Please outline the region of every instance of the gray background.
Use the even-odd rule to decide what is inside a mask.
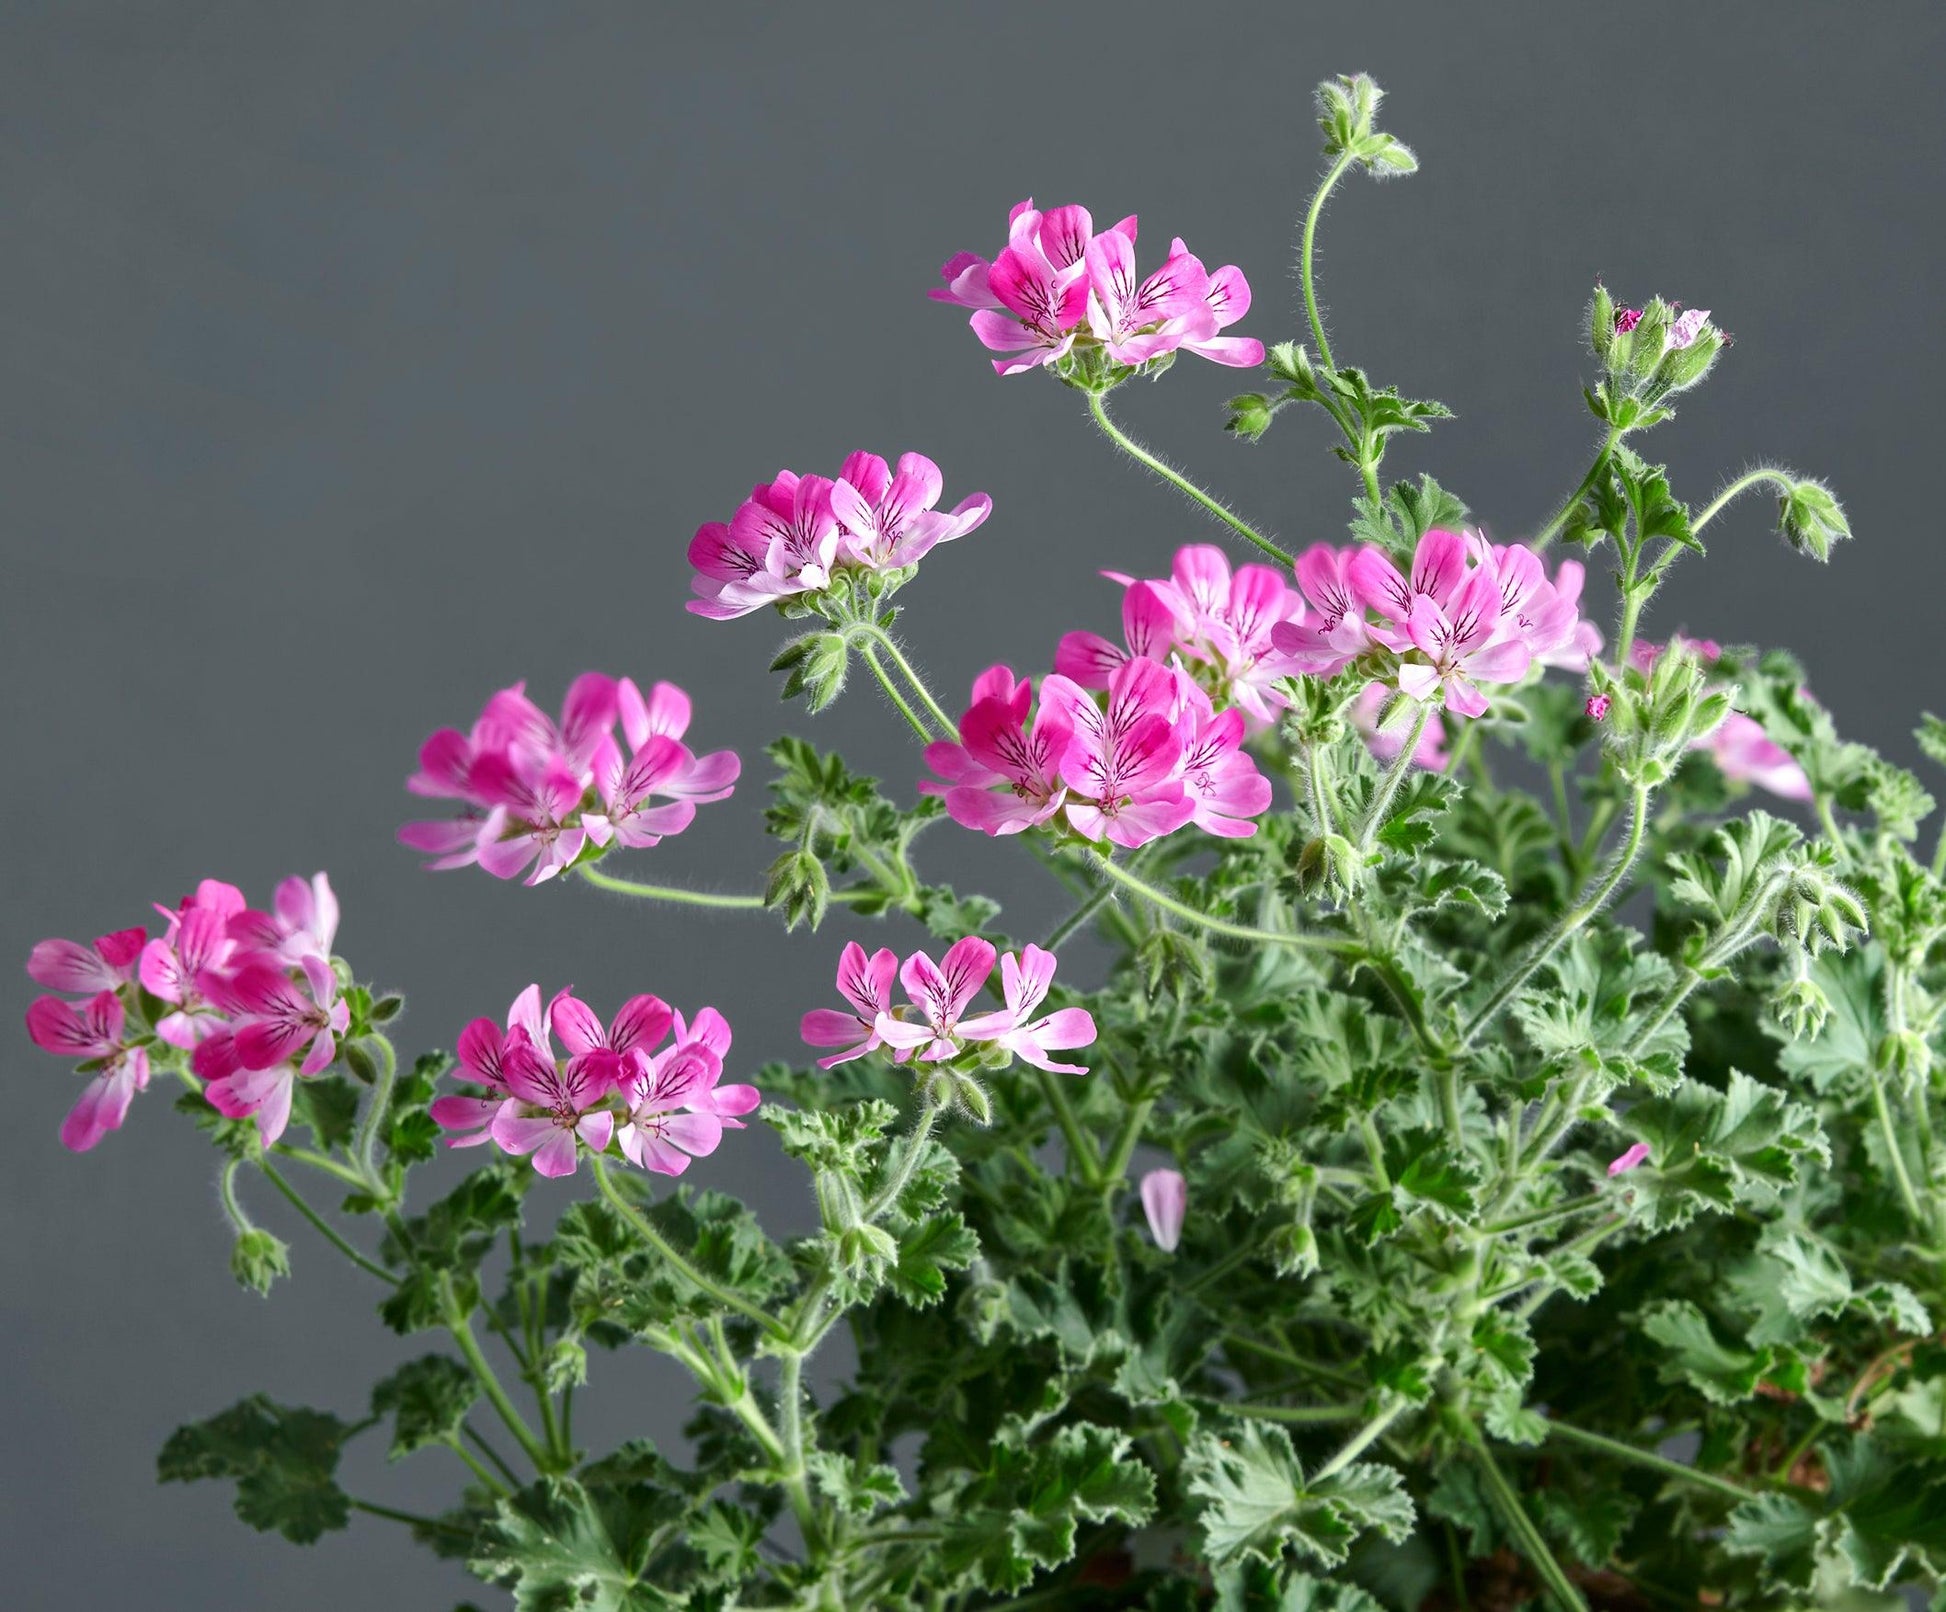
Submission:
[[[46,934],[93,936],[217,873],[261,897],[284,872],[329,867],[346,906],[340,946],[364,975],[411,992],[407,1046],[436,1045],[535,978],[610,1005],[634,988],[727,1011],[748,1065],[791,1052],[796,1013],[824,1001],[845,922],[787,941],[770,925],[421,872],[391,841],[416,743],[522,675],[547,702],[583,667],[681,680],[698,698],[697,739],[742,750],[796,727],[908,788],[917,762],[893,714],[863,688],[815,725],[775,703],[770,617],[713,625],[684,614],[686,538],[781,464],[829,473],[852,447],[932,453],[954,499],[982,487],[997,511],[979,536],[930,560],[905,622],[920,662],[950,696],[991,659],[1044,666],[1060,629],[1114,620],[1099,567],[1151,568],[1206,527],[1093,437],[1076,398],[1039,376],[996,380],[961,316],[922,295],[949,251],[996,248],[1019,195],[1142,214],[1146,263],[1173,232],[1254,282],[1253,334],[1295,334],[1292,223],[1317,162],[1307,91],[1328,72],[1369,69],[1392,94],[1387,122],[1425,161],[1406,184],[1348,183],[1328,218],[1320,270],[1340,355],[1461,415],[1394,459],[1441,475],[1503,536],[1532,529],[1582,470],[1594,430],[1580,403],[1580,315],[1592,280],[1711,307],[1738,345],[1682,418],[1647,441],[1694,500],[1759,454],[1828,475],[1860,534],[1827,572],[1786,553],[1754,500],[1715,528],[1710,561],[1680,568],[1655,626],[1795,645],[1845,728],[1909,760],[1915,710],[1939,703],[1937,437],[1941,14],[1936,8],[1747,5],[1264,7],[671,8],[643,5],[14,4],[0,20],[0,491],[4,506],[4,958]],[[0,1246],[0,1546],[14,1607],[446,1607],[469,1582],[371,1520],[305,1553],[234,1523],[223,1487],[154,1488],[152,1455],[170,1427],[254,1388],[356,1414],[367,1383],[410,1351],[369,1319],[370,1287],[266,1202],[302,1277],[265,1304],[231,1285],[206,1148],[153,1094],[92,1157],[69,1158],[54,1140],[73,1082],[15,1034]],[[1233,375],[1190,361],[1122,403],[1128,423],[1295,544],[1340,534],[1350,486],[1317,420],[1292,417],[1252,451],[1216,431]],[[734,799],[637,865],[644,874],[748,889],[763,863],[761,765]],[[590,1440],[673,1429],[687,1391],[654,1361],[610,1362],[581,1419]],[[944,828],[928,864],[1001,893],[1024,930],[1055,909],[1024,857]],[[806,1194],[754,1131],[695,1174],[751,1193],[781,1231],[805,1224]],[[436,1452],[388,1472],[375,1445],[348,1463],[354,1489],[404,1505],[435,1505],[453,1478]],[[10,963],[3,1006],[16,1025],[32,987]]]

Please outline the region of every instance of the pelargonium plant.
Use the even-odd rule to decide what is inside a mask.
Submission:
[[[1693,506],[1637,447],[1710,374],[1728,340],[1708,311],[1594,291],[1587,326],[1597,450],[1556,514],[1507,542],[1430,476],[1386,482],[1393,439],[1447,415],[1337,361],[1311,273],[1323,204],[1347,176],[1411,173],[1413,153],[1377,126],[1378,88],[1359,75],[1320,88],[1327,167],[1301,227],[1305,343],[1233,333],[1252,305],[1244,274],[1074,205],[1016,207],[991,256],[954,255],[932,296],[960,309],[1007,385],[1035,372],[1076,392],[1108,440],[1210,519],[1160,578],[1114,572],[1040,667],[991,666],[960,700],[927,687],[900,641],[897,593],[934,568],[974,563],[991,503],[922,455],[854,454],[831,476],[783,470],[692,541],[696,613],[725,622],[766,610],[796,624],[774,667],[816,713],[863,667],[914,737],[911,775],[888,792],[800,737],[772,746],[768,828],[781,844],[760,890],[721,895],[622,874],[736,786],[740,767],[673,684],[587,673],[551,716],[517,685],[427,741],[407,789],[449,805],[399,835],[438,867],[734,910],[809,931],[836,968],[831,999],[803,1005],[801,1049],[732,1042],[739,1000],[679,1010],[648,991],[599,1007],[539,983],[402,1063],[389,1039],[402,999],[359,982],[326,876],[286,881],[263,909],[215,878],[147,924],[35,947],[29,1033],[85,1082],[60,1136],[79,1152],[152,1122],[160,1085],[216,1144],[239,1281],[267,1292],[292,1255],[244,1206],[265,1185],[370,1280],[381,1324],[429,1344],[359,1405],[301,1409],[256,1394],[172,1436],[161,1478],[232,1480],[244,1521],[310,1543],[362,1511],[397,1522],[528,1609],[1431,1608],[1946,1607],[1946,1076],[1940,1063],[1946,848],[1916,848],[1933,802],[1918,779],[1841,734],[1788,654],[1691,638],[1651,620],[1659,585],[1756,488],[1774,493],[1783,538],[1820,562],[1849,526],[1821,483],[1765,466]],[[1288,410],[1324,415],[1356,480],[1348,530],[1307,509],[1280,543],[1123,433],[1109,401],[1185,356],[1264,373],[1227,425],[1254,443]],[[917,857],[923,829],[1014,842],[1067,892],[1068,914],[1044,935],[1009,933],[994,902],[928,880]],[[677,1361],[695,1383],[688,1444],[669,1449],[574,1422],[575,1391],[610,1352],[645,1348]],[[804,1169],[820,1230],[780,1246],[724,1186],[753,1123]],[[340,1451],[380,1427],[396,1456],[432,1450],[458,1485],[438,1514],[407,1515],[340,1486]],[[473,1150],[459,1186],[424,1202],[414,1171],[443,1147]],[[570,1178],[579,1195],[552,1225],[524,1205],[536,1175]],[[895,913],[937,944],[880,944],[873,925]],[[1587,565],[1612,571],[1615,608],[1592,608]],[[1927,716],[1919,746],[1946,763],[1946,724]]]

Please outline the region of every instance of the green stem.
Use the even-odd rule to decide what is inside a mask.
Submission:
[[[1322,179],[1308,209],[1301,239],[1300,262],[1302,289],[1308,319],[1321,361],[1326,368],[1335,370],[1335,363],[1323,327],[1315,292],[1313,263],[1316,231],[1326,199],[1355,159],[1350,149],[1342,153]]]
[[[1477,1430],[1469,1427],[1469,1438],[1477,1462],[1504,1520],[1520,1545],[1523,1553],[1561,1604],[1571,1612],[1588,1612],[1586,1603],[1567,1576],[1536,1526],[1523,1507],[1516,1492],[1492,1456]]]
[[[500,1455],[495,1447],[468,1422],[461,1425],[463,1434],[472,1440],[482,1453],[500,1472],[510,1484],[520,1488],[522,1482],[509,1463]]]
[[[1102,393],[1090,391],[1088,395],[1090,411],[1101,430],[1123,451],[1232,528],[1237,533],[1285,566],[1293,565],[1294,557],[1120,430],[1108,415]]]
[[[1480,1228],[1482,1235],[1495,1235],[1544,1225],[1574,1215],[1604,1202],[1606,1194],[1596,1191],[1547,1208],[1537,1210],[1488,1224]]]
[[[1100,852],[1091,850],[1086,853],[1091,865],[1159,909],[1212,933],[1238,939],[1347,956],[1360,950],[1356,943],[1345,939],[1267,930],[1216,918],[1184,903],[1130,873]]]
[[[925,1152],[933,1130],[942,1111],[940,1105],[928,1100],[924,1105],[907,1138],[899,1163],[885,1184],[863,1210],[863,1220],[873,1222],[893,1205],[904,1190]]]
[[[270,1152],[302,1163],[362,1192],[368,1190],[370,1184],[354,1170],[323,1154],[282,1142],[271,1145]]]
[[[1144,1099],[1132,1105],[1100,1171],[1100,1185],[1112,1189],[1123,1179],[1130,1159],[1155,1104],[1154,1099]]]
[[[948,738],[957,738],[958,726],[934,697],[927,686],[905,656],[895,640],[885,630],[874,625],[869,629]]]
[[[1405,1400],[1396,1400],[1376,1415],[1331,1458],[1309,1478],[1314,1486],[1335,1475],[1349,1465],[1385,1432],[1388,1427],[1409,1407]]]
[[[1102,884],[1088,895],[1068,917],[1061,921],[1042,944],[1044,950],[1054,951],[1088,922],[1103,905],[1113,898],[1112,886]]]
[[[780,1362],[779,1408],[784,1456],[783,1485],[788,1493],[804,1539],[807,1555],[814,1562],[821,1558],[825,1550],[822,1522],[809,1487],[804,1447],[801,1372],[803,1354],[794,1351],[785,1353]]]
[[[387,1036],[375,1034],[365,1039],[366,1046],[377,1050],[378,1073],[368,1094],[354,1140],[353,1156],[373,1196],[382,1201],[389,1200],[391,1194],[377,1169],[376,1154],[379,1135],[386,1122],[397,1069],[396,1051]]]
[[[458,1538],[471,1538],[470,1530],[443,1520],[409,1512],[353,1497],[346,1497],[351,1508],[365,1514],[413,1527],[452,1535]]]
[[[1549,1436],[1566,1440],[1661,1473],[1666,1476],[1704,1488],[1737,1502],[1755,1498],[1755,1492],[1737,1484],[1646,1450],[1560,1421],[1550,1420],[1547,1424]]]
[[[1262,1356],[1292,1369],[1344,1387],[1357,1388],[1363,1385],[1355,1375],[1320,1362],[1309,1360],[1289,1350],[1230,1332],[1223,1337],[1226,1348],[1234,1346]]]
[[[446,1445],[480,1480],[491,1492],[502,1495],[510,1492],[506,1483],[467,1450],[456,1438],[445,1441]]]
[[[1080,1122],[1059,1076],[1050,1071],[1035,1069],[1037,1081],[1062,1133],[1069,1161],[1080,1173],[1084,1186],[1097,1190],[1103,1183],[1100,1163],[1093,1139]]]
[[[1622,428],[1614,427],[1608,433],[1592,464],[1573,493],[1533,540],[1531,545],[1537,552],[1544,551],[1554,539],[1607,464],[1611,454],[1623,435]]]
[[[930,744],[936,737],[907,701],[878,660],[869,641],[859,644],[859,652],[891,701],[904,717],[922,744]]]
[[[1361,853],[1369,851],[1387,812],[1413,762],[1413,758],[1432,714],[1431,701],[1415,701],[1416,716],[1409,733],[1394,760],[1382,776],[1369,808],[1359,827],[1355,844]]]
[[[1788,495],[1794,487],[1790,478],[1773,469],[1761,468],[1747,473],[1732,482],[1691,521],[1691,532],[1698,532],[1730,503],[1750,488],[1769,482]]]
[[[1875,1065],[1868,1070],[1874,1109],[1902,1202],[1915,1225],[1925,1226],[1926,1218],[1904,1157],[1902,1140],[1894,1123],[1886,1098],[1881,1072]]]
[[[1223,1409],[1231,1413],[1253,1419],[1296,1425],[1313,1425],[1334,1424],[1359,1420],[1363,1413],[1361,1405],[1292,1407],[1231,1402],[1224,1405]]]
[[[1528,979],[1568,940],[1605,907],[1631,870],[1641,850],[1648,819],[1651,792],[1647,786],[1637,785],[1634,790],[1632,816],[1626,839],[1591,892],[1552,926],[1508,974],[1462,1032],[1460,1050],[1465,1051],[1519,993]]]
[[[574,871],[586,882],[609,891],[641,898],[710,908],[760,910],[766,905],[762,895],[738,895],[699,891],[637,882],[601,872],[593,863],[582,865]]]
[[[1303,764],[1306,786],[1316,831],[1320,836],[1336,832],[1335,814],[1332,810],[1326,768],[1326,752],[1323,744],[1313,743],[1306,747]]]
[[[460,1311],[449,1279],[442,1278],[441,1283],[446,1315],[445,1324],[489,1402],[539,1472],[545,1473],[555,1469],[552,1456],[529,1427],[500,1382],[472,1330],[470,1319]]]
[[[619,1192],[608,1172],[602,1157],[596,1153],[590,1157],[595,1180],[601,1193],[639,1236],[688,1281],[722,1305],[750,1319],[766,1332],[781,1339],[787,1336],[786,1329],[773,1315],[700,1272],[663,1237],[640,1211]]]
[[[360,1252],[313,1208],[266,1158],[260,1163],[263,1174],[311,1226],[356,1267],[392,1286],[398,1285],[399,1278]]]

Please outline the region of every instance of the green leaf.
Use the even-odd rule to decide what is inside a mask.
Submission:
[[[292,1121],[308,1129],[317,1150],[330,1154],[351,1140],[360,1102],[360,1089],[344,1075],[330,1074],[295,1082],[292,1094]]]
[[[374,1387],[371,1404],[374,1415],[393,1417],[394,1433],[388,1456],[395,1461],[427,1445],[455,1443],[468,1411],[481,1395],[480,1383],[463,1363],[445,1355],[428,1354],[405,1364]]]
[[[1626,1179],[1645,1222],[1658,1231],[1684,1225],[1699,1211],[1726,1213],[1742,1203],[1772,1204],[1778,1191],[1796,1180],[1799,1160],[1808,1154],[1829,1163],[1829,1149],[1814,1111],[1732,1069],[1725,1090],[1717,1092],[1692,1079],[1671,1096],[1646,1099],[1627,1111],[1620,1124],[1635,1138],[1649,1144],[1651,1158]]]
[[[921,1307],[937,1302],[945,1293],[947,1272],[966,1269],[979,1254],[979,1240],[956,1211],[929,1216],[905,1232],[897,1233],[897,1258],[887,1271],[887,1284],[906,1302]]]
[[[1415,1513],[1398,1472],[1378,1464],[1354,1463],[1320,1483],[1309,1483],[1284,1429],[1249,1420],[1223,1436],[1207,1428],[1196,1435],[1185,1460],[1188,1491],[1204,1503],[1200,1519],[1206,1555],[1219,1568],[1246,1557],[1274,1564],[1286,1547],[1329,1568],[1347,1560],[1351,1543],[1362,1533],[1372,1530],[1397,1543],[1410,1534]]]
[[[1701,1310],[1687,1300],[1671,1300],[1653,1306],[1642,1315],[1641,1331],[1667,1351],[1658,1368],[1664,1381],[1687,1383],[1715,1405],[1731,1405],[1751,1399],[1773,1363],[1773,1356],[1769,1348],[1741,1349],[1722,1343]]]
[[[686,1604],[682,1579],[656,1558],[684,1549],[674,1534],[685,1507],[682,1496],[647,1482],[592,1491],[571,1479],[549,1476],[499,1503],[495,1518],[482,1527],[482,1545],[468,1564],[477,1575],[512,1592],[516,1612],[663,1612]]]
[[[806,1456],[806,1465],[819,1489],[847,1516],[863,1520],[886,1508],[898,1505],[905,1499],[906,1491],[897,1470],[890,1465],[869,1463],[859,1456],[848,1457],[829,1451],[815,1451]]]
[[[233,1479],[237,1485],[235,1508],[239,1517],[257,1531],[276,1531],[294,1543],[311,1544],[324,1533],[347,1526],[350,1501],[334,1479],[341,1451],[353,1428],[329,1413],[278,1405],[262,1395],[252,1395],[206,1421],[179,1427],[167,1440],[158,1458],[159,1482],[185,1482],[216,1478]]]

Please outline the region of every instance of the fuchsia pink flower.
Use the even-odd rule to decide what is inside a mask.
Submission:
[[[853,1012],[819,1008],[803,1015],[802,1036],[808,1045],[843,1049],[818,1062],[823,1069],[887,1048],[895,1062],[944,1063],[972,1047],[998,1046],[1022,1061],[1052,1072],[1086,1074],[1086,1067],[1053,1061],[1052,1053],[1090,1045],[1097,1035],[1094,1020],[1084,1009],[1066,1008],[1035,1017],[1050,990],[1058,959],[1034,944],[996,960],[996,948],[978,936],[957,940],[936,964],[926,951],[915,951],[901,963],[889,948],[868,956],[855,941],[843,948],[836,983]],[[967,1012],[991,978],[996,961],[1000,964],[1004,1007],[971,1016]],[[904,987],[908,1003],[894,1007],[890,992],[895,975]]]
[[[122,1124],[133,1096],[148,1086],[155,1044],[189,1054],[211,1104],[230,1117],[254,1116],[266,1144],[278,1139],[288,1119],[294,1081],[330,1067],[351,1017],[330,958],[340,913],[327,876],[321,872],[308,880],[292,877],[279,884],[270,912],[252,910],[236,886],[206,879],[174,909],[157,907],[167,922],[164,934],[151,940],[141,928],[116,931],[87,947],[57,939],[34,946],[27,970],[41,985],[87,997],[81,1003],[43,996],[28,1011],[28,1031],[38,1046],[81,1062],[91,1081],[61,1129],[65,1146],[84,1151]],[[156,1001],[166,1010],[149,1022]]]
[[[969,708],[960,723],[960,742],[943,741],[927,746],[925,760],[943,782],[921,781],[920,792],[943,795],[953,820],[991,835],[1010,835],[1050,819],[1065,803],[1067,789],[1060,770],[1073,740],[1072,729],[1044,703],[1033,715],[1033,684],[1027,680],[1016,681],[1008,668],[996,665],[974,681]]]
[[[1096,235],[1089,211],[1074,204],[1040,212],[1029,198],[1010,212],[1008,244],[991,263],[971,253],[957,253],[942,266],[944,285],[929,292],[934,299],[973,310],[968,323],[984,346],[1000,355],[992,364],[1003,376],[1058,362],[1080,347],[1099,347],[1117,364],[1135,368],[1182,348],[1230,366],[1255,366],[1264,360],[1261,342],[1219,334],[1247,313],[1251,294],[1242,273],[1232,264],[1209,273],[1178,237],[1161,268],[1144,278],[1136,267],[1137,220],[1131,216]]]
[[[1151,1235],[1158,1248],[1167,1254],[1177,1248],[1186,1216],[1187,1184],[1182,1173],[1162,1167],[1145,1173],[1139,1185],[1139,1195]]]
[[[1598,693],[1589,696],[1584,707],[1585,715],[1591,720],[1598,723],[1605,720],[1612,706],[1612,698],[1606,694]]]
[[[757,1107],[761,1096],[753,1086],[719,1083],[732,1032],[716,1009],[704,1008],[691,1025],[654,995],[637,995],[624,1003],[607,1025],[568,988],[556,994],[543,1015],[538,985],[530,985],[512,1002],[504,1031],[490,1018],[475,1019],[462,1034],[457,1048],[460,1078],[482,1088],[484,1093],[441,1096],[429,1109],[451,1146],[476,1146],[490,1140],[511,1156],[531,1156],[536,1171],[551,1178],[574,1173],[582,1144],[599,1155],[613,1142],[632,1163],[660,1174],[681,1174],[692,1157],[713,1153],[725,1128],[743,1128],[740,1116]],[[659,1052],[655,1048],[674,1029],[674,1043]],[[567,1053],[562,1058],[553,1046],[556,1035]]]
[[[1498,579],[1483,569],[1469,573],[1443,604],[1426,592],[1417,592],[1406,628],[1410,641],[1425,657],[1424,663],[1402,659],[1397,674],[1401,691],[1424,701],[1439,692],[1445,709],[1473,718],[1488,710],[1488,702],[1476,683],[1516,683],[1527,671],[1533,657],[1525,641],[1504,628]]]
[[[889,574],[914,565],[933,548],[977,529],[991,512],[991,499],[976,492],[947,512],[934,509],[943,491],[942,473],[932,460],[914,452],[901,455],[896,473],[880,456],[857,451],[847,458],[836,480],[781,470],[772,482],[758,485],[728,523],[707,523],[696,532],[687,556],[695,570],[689,611],[714,619],[732,619],[801,594],[823,593],[843,572]]]
[[[475,863],[503,880],[526,872],[529,885],[555,877],[580,860],[589,848],[648,847],[690,825],[697,805],[728,797],[741,767],[733,751],[696,756],[682,741],[692,715],[688,696],[670,683],[657,683],[646,697],[632,679],[585,672],[569,688],[558,723],[537,708],[518,683],[491,697],[469,733],[440,729],[422,745],[419,771],[406,784],[412,794],[460,801],[458,818],[408,823],[397,832],[402,843],[431,854],[435,870]],[[618,722],[628,749],[616,742]]]

